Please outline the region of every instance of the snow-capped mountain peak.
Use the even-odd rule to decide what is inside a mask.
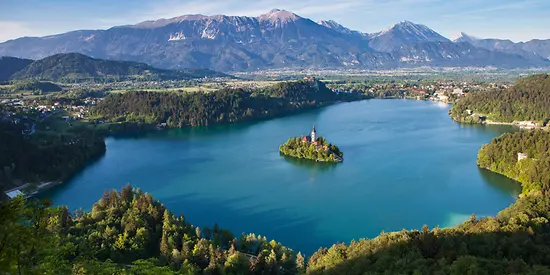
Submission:
[[[274,21],[283,22],[288,22],[293,21],[301,17],[293,13],[283,9],[274,9],[269,12],[265,14],[259,16],[258,19],[261,21],[269,21],[276,22]]]
[[[480,38],[470,35],[464,32],[461,32],[459,36],[455,39],[454,38],[454,42],[465,42],[477,40],[480,40]]]

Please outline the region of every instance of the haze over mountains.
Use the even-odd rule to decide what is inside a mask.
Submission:
[[[105,30],[82,30],[44,37],[26,37],[0,43],[0,56],[12,56],[37,59],[59,53],[77,52],[97,58],[143,62],[159,68],[175,69],[182,68],[207,68],[219,71],[241,71],[276,68],[336,68],[380,69],[421,66],[490,66],[506,68],[527,67],[550,67],[550,40],[534,40],[524,43],[515,43],[504,40],[479,39],[464,35],[456,41],[451,41],[426,26],[406,21],[397,24],[387,30],[371,34],[351,30],[333,21],[322,21],[318,23],[288,11],[276,9],[257,17],[214,15],[216,16],[188,15],[174,18],[143,22],[135,25],[118,26]]]

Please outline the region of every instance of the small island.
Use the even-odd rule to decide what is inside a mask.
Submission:
[[[297,137],[290,138],[287,142],[280,146],[280,151],[281,155],[288,156],[300,159],[307,159],[319,162],[343,162],[343,154],[336,145],[330,144],[323,137],[318,137],[314,125],[311,135],[299,138]]]

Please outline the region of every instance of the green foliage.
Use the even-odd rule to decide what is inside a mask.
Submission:
[[[227,75],[207,70],[194,70],[188,69],[184,71],[163,70],[154,68],[146,64],[133,62],[96,59],[77,53],[69,53],[65,54],[58,54],[39,60],[33,62],[16,73],[12,75],[12,79],[29,79],[68,82],[92,80],[110,81],[133,80],[138,80],[149,81],[153,80],[186,79],[209,76],[214,77],[223,77]]]
[[[42,139],[40,143],[34,143],[27,137],[21,134],[22,126],[9,123],[0,122],[0,183],[5,182],[11,183],[14,179],[21,179],[27,181],[37,181],[58,180],[63,179],[71,175],[85,163],[92,159],[101,155],[105,152],[105,144],[102,136],[91,130],[85,127],[75,127],[70,129],[64,134],[52,136]]]
[[[477,92],[460,99],[453,107],[452,111],[452,115],[455,120],[462,122],[477,123],[482,121],[473,117],[466,111],[469,110],[476,114],[486,115],[488,119],[495,121],[507,122],[518,121],[540,121],[544,122],[550,119],[550,76],[545,74],[531,76],[518,80],[513,87],[506,89],[499,89]]]
[[[50,82],[46,82],[34,81],[27,80],[25,81],[19,81],[14,83],[14,89],[17,91],[38,91],[44,93],[55,92],[60,91],[63,89],[61,87],[55,84]]]
[[[293,137],[279,147],[281,155],[289,156],[301,159],[307,159],[324,162],[342,162],[343,154],[336,145],[331,144],[327,142],[324,138],[320,137],[316,138],[316,144],[309,141],[309,139],[304,140],[304,138]]]
[[[256,119],[267,118],[284,115],[308,108],[323,106],[338,100],[338,96],[332,92],[319,82],[297,81],[299,82],[282,83],[252,92],[248,92],[241,89],[223,89],[217,92],[205,93],[201,92],[180,94],[176,93],[136,92],[110,95],[92,110],[94,114],[112,122],[127,122],[141,124],[147,124],[166,123],[171,127],[202,126],[225,123],[231,123]]]
[[[12,75],[17,72],[21,70],[33,62],[33,60],[16,58],[15,57],[11,57],[3,56],[4,57],[0,57],[0,81],[6,81],[10,79],[11,79]]]
[[[49,208],[47,204],[36,203],[18,198],[0,204],[0,212],[3,224],[0,230],[0,272],[16,273],[20,269],[25,274],[128,274],[294,274],[296,257],[293,251],[274,241],[269,242],[263,237],[252,234],[242,235],[238,240],[228,231],[217,226],[202,230],[209,233],[199,237],[196,233],[198,227],[187,223],[183,215],[175,216],[149,194],[144,193],[127,185],[119,192],[115,191],[105,192],[103,196],[92,208],[91,212],[71,215],[66,207],[56,208]]]
[[[499,173],[516,180],[522,183],[524,193],[528,193],[532,191],[542,191],[546,193],[550,192],[550,133],[542,130],[535,131],[508,133],[492,140],[492,142],[482,147],[478,154],[478,165],[483,168]],[[518,161],[518,153],[526,154],[527,158]]]
[[[63,214],[62,211],[67,209],[53,209],[49,208],[49,203],[43,202],[25,201],[23,198],[19,197],[12,200],[0,204],[0,217],[2,221],[0,228],[0,272],[4,274],[55,274],[52,269],[53,267],[57,270],[66,268],[66,261],[56,255],[60,251],[58,245],[59,237],[54,231],[59,230],[57,225],[65,223],[68,216]],[[50,215],[55,215],[58,219],[49,219]]]

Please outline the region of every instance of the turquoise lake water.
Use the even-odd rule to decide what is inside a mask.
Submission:
[[[511,128],[506,126],[474,126],[457,124],[450,119],[447,113],[449,105],[431,102],[406,100],[368,100],[359,102],[339,104],[303,114],[254,123],[202,128],[169,130],[128,137],[107,138],[107,155],[84,169],[69,182],[46,193],[58,205],[67,205],[72,209],[82,208],[88,210],[102,195],[105,189],[120,188],[128,182],[146,192],[150,192],[176,214],[183,213],[191,223],[201,226],[212,226],[215,222],[238,235],[242,232],[253,232],[281,242],[285,245],[310,255],[320,247],[366,237],[371,238],[383,231],[397,231],[403,229],[419,229],[424,225],[445,227],[455,225],[467,219],[473,212],[478,216],[494,215],[515,201],[520,191],[519,183],[476,167],[476,154],[481,145]],[[314,122],[319,134],[340,147],[344,154],[344,162],[330,165],[287,159],[279,155],[278,146],[293,136],[308,134]]]

